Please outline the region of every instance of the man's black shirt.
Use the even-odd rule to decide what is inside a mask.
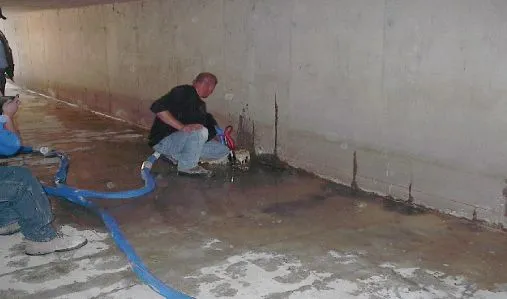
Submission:
[[[207,113],[205,101],[204,103],[193,86],[189,85],[182,85],[174,88],[168,93],[153,103],[150,108],[153,113],[158,113],[164,111],[168,111],[179,121],[184,125],[191,124],[201,124],[207,128],[209,132],[209,140],[216,136],[215,126],[218,124],[211,114]],[[149,145],[154,146],[167,136],[177,131],[178,130],[160,120],[156,115],[149,136]]]

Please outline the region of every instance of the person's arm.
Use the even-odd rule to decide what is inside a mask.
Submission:
[[[157,113],[156,112],[157,117],[165,123],[169,125],[179,131],[190,132],[198,130],[204,127],[200,124],[189,124],[185,125],[183,124],[179,121],[168,111],[162,111]]]
[[[188,124],[186,125],[180,122],[169,110],[169,102],[175,99],[183,97],[180,93],[184,91],[177,89],[173,89],[171,92],[153,103],[150,109],[152,110],[161,121],[179,131],[189,132],[201,129],[203,126],[199,124]]]
[[[205,125],[208,130],[208,134],[209,138],[208,141],[211,140],[220,141],[220,137],[217,135],[216,126],[218,126],[218,123],[211,113],[207,113],[206,116],[206,125]]]
[[[16,97],[16,98],[12,100],[7,102],[2,106],[3,114],[5,117],[5,129],[21,137],[16,122],[15,124],[14,116],[18,110],[20,102],[19,103],[19,98]]]
[[[5,129],[17,135],[20,137],[19,129],[18,129],[16,124],[13,118],[9,116],[5,115],[4,114],[6,120],[5,125]]]
[[[14,120],[14,116],[18,109],[20,99],[16,98],[7,102],[2,105],[2,115],[0,115],[0,155],[5,156],[11,156],[16,154],[19,150],[22,144],[19,131],[16,124]]]
[[[179,121],[167,110],[163,111],[156,113],[157,116],[160,120],[169,125],[177,130],[182,130],[184,127],[184,125]]]

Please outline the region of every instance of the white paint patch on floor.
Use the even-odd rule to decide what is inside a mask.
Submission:
[[[137,280],[133,278],[130,267],[123,256],[118,252],[110,250],[109,234],[88,230],[80,231],[70,226],[62,226],[60,232],[70,235],[82,235],[88,239],[87,245],[76,250],[39,256],[29,256],[24,253],[24,242],[22,234],[18,233],[13,235],[0,237],[0,293],[1,298],[32,296],[40,294],[46,294],[44,298],[116,298],[161,298],[146,285],[139,285]],[[95,282],[88,285],[94,278]]]
[[[478,298],[483,299],[481,298],[488,299],[503,299],[507,298],[507,292],[496,293],[490,292],[492,291],[479,290],[473,295],[475,295],[474,298]]]
[[[118,268],[114,268],[106,267],[101,269],[102,265],[111,263],[119,260],[115,257],[103,258],[91,259],[87,258],[75,261],[72,261],[60,266],[54,265],[48,265],[45,267],[41,267],[29,269],[25,269],[18,272],[0,277],[0,286],[8,286],[9,289],[16,290],[21,290],[27,293],[32,294],[45,291],[52,290],[65,286],[77,283],[84,283],[97,276],[125,271],[129,269],[128,264]]]
[[[163,297],[159,295],[152,290],[146,285],[135,285],[125,289],[120,290],[109,295],[101,298],[108,299],[138,299],[143,298],[158,299],[162,299]]]
[[[211,239],[207,241],[206,241],[202,248],[205,249],[222,250],[222,249],[216,247],[216,245],[221,243],[221,241],[217,239]]]
[[[346,253],[331,251],[327,256],[315,257],[315,261],[302,262],[297,257],[267,252],[247,252],[243,254],[231,256],[222,262],[202,269],[196,274],[185,278],[194,281],[198,286],[197,298],[234,298],[238,299],[255,298],[278,298],[301,299],[311,298],[332,299],[338,298],[343,299],[353,298],[364,299],[376,298],[391,299],[436,299],[459,298],[494,299],[507,298],[507,292],[495,292],[484,290],[478,290],[474,284],[467,281],[462,277],[452,277],[440,272],[422,269],[416,267],[404,268],[391,264],[374,265],[367,260],[367,253]],[[325,270],[317,270],[325,265]]]
[[[96,287],[88,289],[83,291],[61,296],[54,299],[87,299],[91,298],[112,299],[136,299],[141,298],[160,299],[164,298],[156,293],[146,285],[132,285],[132,282],[126,280],[104,287]]]
[[[336,259],[336,262],[346,265],[347,264],[351,264],[357,262],[358,255],[357,254],[349,253],[340,253],[334,250],[329,252],[329,255],[335,259]]]
[[[319,273],[310,271],[309,273],[299,273],[303,266],[300,261],[294,260],[288,260],[284,256],[267,253],[261,253],[249,252],[242,255],[232,256],[227,259],[224,263],[214,266],[201,269],[200,273],[196,276],[190,276],[185,278],[190,279],[196,279],[199,281],[205,278],[209,279],[213,276],[213,282],[199,284],[199,293],[196,298],[217,298],[217,296],[221,296],[237,298],[262,298],[275,293],[284,292],[298,289],[305,286],[312,285],[315,281],[320,281],[331,276],[331,273]]]
[[[71,251],[40,256],[29,256],[24,253],[23,235],[20,233],[8,236],[0,236],[0,255],[3,259],[0,259],[0,275],[23,269],[37,267],[51,263],[72,260],[95,255],[109,248],[109,245],[105,242],[108,237],[108,233],[102,233],[89,230],[80,231],[70,226],[64,226],[60,229],[63,234],[72,235],[80,234],[88,239],[88,244],[78,250]]]
[[[87,289],[83,291],[77,292],[56,297],[55,299],[83,299],[92,298],[100,296],[102,297],[106,294],[114,292],[125,288],[130,287],[128,281],[119,281],[121,282],[104,287],[95,287]]]

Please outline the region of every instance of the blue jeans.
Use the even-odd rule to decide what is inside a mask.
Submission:
[[[0,227],[17,222],[19,223],[22,232],[26,239],[38,242],[43,242],[51,240],[56,237],[56,233],[54,229],[51,225],[53,218],[50,203],[39,181],[34,177],[29,169],[21,167],[14,167],[0,166]]]
[[[175,132],[166,137],[152,148],[158,152],[164,155],[172,157],[178,161],[178,170],[188,170],[198,165],[200,158],[211,160],[216,160],[224,158],[229,154],[229,149],[224,145],[214,140],[208,141],[208,130],[205,128],[192,132],[183,132],[181,131]]]

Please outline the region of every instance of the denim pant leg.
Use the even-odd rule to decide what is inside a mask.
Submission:
[[[178,170],[187,170],[197,166],[204,146],[208,138],[208,131],[204,127],[203,129],[191,132],[183,132],[179,131],[171,134],[154,146],[154,149],[158,152],[162,154],[171,156],[178,161]]]
[[[0,226],[5,226],[19,221],[19,218],[17,213],[10,207],[10,203],[7,201],[2,201],[4,197],[0,195]],[[0,185],[0,192],[3,192],[3,186]],[[3,184],[3,182],[0,182],[1,183]]]
[[[53,218],[50,203],[40,183],[27,168],[17,167],[0,167],[0,225],[5,225],[17,221],[25,238],[32,241],[41,242],[48,241],[56,237],[56,233],[54,229],[51,225]]]
[[[214,140],[210,140],[210,141],[204,144],[202,152],[201,157],[208,160],[218,160],[224,158],[228,155],[230,151],[229,148],[221,143]]]

